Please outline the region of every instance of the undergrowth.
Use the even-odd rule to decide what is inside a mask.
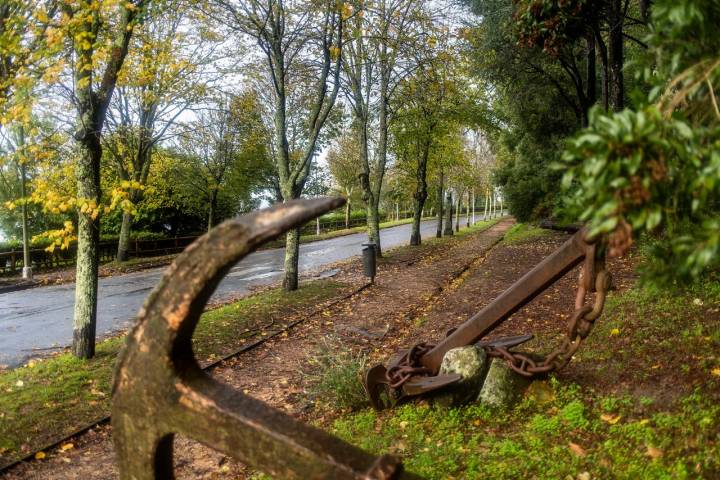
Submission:
[[[367,357],[365,353],[351,350],[337,340],[330,337],[325,337],[314,355],[310,358],[309,367],[305,373],[309,386],[308,390],[316,402],[327,408],[347,409],[354,410],[367,406],[368,402],[362,383],[362,377],[367,365]]]

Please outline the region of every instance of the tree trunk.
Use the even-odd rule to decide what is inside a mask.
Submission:
[[[348,197],[345,208],[345,228],[349,230],[350,222],[350,202],[349,195]]]
[[[367,220],[368,236],[369,242],[376,244],[376,252],[378,257],[381,257],[380,244],[380,237],[379,226],[380,222],[379,211],[379,198],[368,205],[367,210]]]
[[[299,227],[289,231],[286,235],[286,241],[284,265],[284,274],[283,287],[285,291],[293,291],[298,289],[298,278],[299,272],[298,268],[299,262],[299,246],[300,228]]]
[[[623,52],[623,39],[624,17],[622,5],[622,0],[612,0],[611,5],[609,18],[610,28],[608,36],[609,49],[610,79],[610,100],[614,111],[621,111],[624,107],[624,103]]]
[[[455,231],[459,233],[460,227],[460,216],[462,208],[462,198],[463,194],[461,193],[457,196],[456,200],[455,219]]]
[[[451,236],[454,234],[453,229],[453,207],[452,194],[448,191],[446,199],[446,206],[445,204],[446,213],[445,226],[443,234]]]
[[[437,224],[436,237],[441,239],[442,235],[443,219],[444,183],[444,173],[441,168],[440,173],[440,179],[438,191],[438,196],[437,201],[438,205],[437,214]]]
[[[609,105],[609,68],[607,47],[603,39],[601,32],[596,28],[594,32],[597,52],[601,62],[601,100],[604,111],[608,111]]]
[[[488,219],[489,201],[489,190],[486,190],[485,199],[485,205],[483,217],[483,220],[487,220]]]
[[[471,223],[470,212],[470,193],[468,190],[466,200],[466,207],[465,211],[466,219],[466,227],[470,227]]]
[[[411,235],[410,244],[416,246],[421,245],[421,236],[420,229],[423,209],[428,196],[427,189],[427,180],[426,175],[430,149],[430,142],[424,142],[423,155],[419,158],[418,167],[416,173],[416,191],[414,195],[414,205],[412,231]]]
[[[117,254],[116,255],[116,261],[120,262],[124,262],[128,260],[128,256],[130,240],[132,217],[130,213],[123,210],[121,227],[119,237]]]
[[[475,191],[473,188],[472,195],[472,224],[474,225],[476,222],[476,202]]]
[[[588,127],[588,113],[590,108],[596,103],[597,99],[596,87],[597,83],[596,66],[596,54],[595,39],[593,34],[591,31],[586,39],[586,80],[585,105],[583,105],[582,127]]]
[[[21,206],[22,226],[23,258],[23,263],[22,278],[28,280],[32,280],[33,276],[32,267],[30,257],[30,241],[28,233],[28,219],[27,202],[23,201]],[[21,190],[20,194],[22,199],[25,200],[26,196],[27,169],[25,161],[22,161],[20,167],[21,181],[20,186]],[[20,148],[24,147],[25,143],[24,126],[19,126],[19,137],[18,141]]]
[[[73,339],[72,350],[75,356],[86,359],[92,358],[95,353],[95,347],[99,250],[99,212],[93,220],[92,211],[84,213],[79,212],[78,228],[75,301],[73,325]],[[101,197],[100,180],[100,163],[102,154],[98,129],[88,128],[81,142],[81,153],[76,169],[78,198],[94,200],[98,206]],[[93,125],[90,120],[87,125]]]

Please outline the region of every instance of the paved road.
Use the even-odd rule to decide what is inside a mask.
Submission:
[[[0,294],[0,365],[16,366],[40,352],[69,345],[72,340],[72,322],[74,299],[74,283],[54,286],[39,287],[22,291]],[[156,268],[113,277],[102,278],[99,282],[98,320],[97,331],[99,338],[115,331],[128,328],[145,299],[162,275],[164,268]],[[281,278],[284,254],[282,249],[273,249],[253,253],[233,268],[219,285],[212,300],[222,300],[230,296],[245,293],[250,287],[275,282]],[[300,271],[317,270],[326,265],[358,255],[367,236],[363,233],[300,245]],[[382,247],[387,248],[408,243],[410,234],[410,224],[381,230]],[[421,234],[425,237],[433,236],[436,228],[436,221],[426,221],[421,224]]]

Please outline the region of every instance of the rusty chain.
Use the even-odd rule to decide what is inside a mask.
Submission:
[[[581,345],[582,341],[586,339],[603,310],[607,294],[612,282],[610,273],[603,269],[596,272],[595,279],[595,295],[592,305],[584,303],[588,293],[582,277],[585,271],[584,266],[581,271],[575,303],[575,310],[569,320],[565,337],[557,348],[549,354],[543,357],[535,357],[523,352],[513,352],[508,348],[500,346],[489,346],[483,347],[490,357],[504,359],[510,368],[522,376],[530,377],[562,369],[568,364]],[[426,353],[435,348],[434,344],[423,342],[415,345],[401,356],[386,373],[389,387],[398,389],[414,375],[429,375],[433,373],[425,367],[421,366],[419,359]],[[452,333],[451,329],[448,334]]]
[[[510,368],[519,374],[528,377],[561,369],[568,364],[581,345],[582,341],[586,339],[603,310],[607,294],[612,282],[610,274],[605,270],[599,270],[595,277],[595,297],[592,305],[584,304],[587,293],[581,276],[576,297],[576,308],[569,320],[566,335],[561,344],[554,351],[542,358],[534,358],[530,355],[522,352],[512,352],[503,347],[486,347],[487,356],[504,359]]]

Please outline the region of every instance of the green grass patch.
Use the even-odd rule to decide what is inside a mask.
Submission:
[[[43,360],[32,360],[25,366],[0,374],[0,463],[17,457],[26,451],[33,451],[82,427],[109,414],[111,382],[117,355],[124,342],[124,336],[98,342],[96,357],[90,360],[80,360],[67,353]],[[194,335],[194,348],[199,359],[211,360],[236,349],[252,337],[265,334],[282,326],[282,320],[298,307],[311,306],[331,298],[343,288],[342,284],[327,279],[303,284],[299,290],[289,293],[276,289],[254,295],[203,314]]]
[[[720,407],[697,392],[658,412],[649,413],[644,406],[625,398],[595,397],[582,392],[577,386],[563,386],[554,381],[537,383],[518,406],[508,411],[492,410],[481,405],[445,410],[422,404],[409,404],[392,411],[379,413],[368,409],[336,419],[329,430],[345,440],[376,454],[389,453],[401,455],[408,469],[429,479],[461,478],[468,479],[515,479],[519,478],[552,479],[575,478],[588,472],[591,478],[645,479],[696,478],[717,478],[720,470]]]
[[[549,231],[529,224],[519,223],[510,228],[506,233],[503,240],[506,245],[514,245],[528,242],[540,238],[549,234]]]

